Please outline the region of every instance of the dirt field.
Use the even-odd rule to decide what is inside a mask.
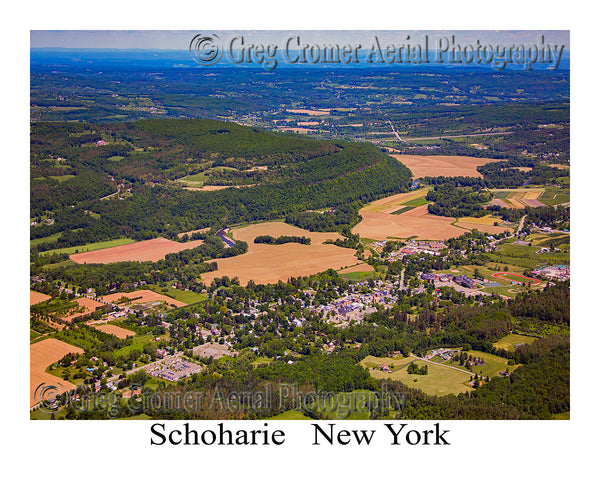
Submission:
[[[430,215],[426,212],[428,206],[424,205],[398,215],[393,215],[389,213],[367,211],[368,206],[358,212],[364,219],[352,229],[352,233],[358,234],[362,237],[378,240],[383,240],[389,237],[402,238],[414,237],[419,240],[444,240],[462,235],[466,231],[450,224],[456,220],[453,218]]]
[[[292,276],[304,276],[320,272],[329,268],[338,269],[348,266],[355,265],[359,262],[354,255],[354,251],[329,244],[323,244],[324,240],[343,238],[337,233],[329,233],[311,232],[280,222],[267,222],[248,226],[240,229],[232,230],[233,239],[246,241],[248,245],[248,252],[240,256],[216,260],[218,267],[218,271],[202,274],[202,280],[209,285],[213,278],[226,275],[232,278],[237,276],[243,286],[251,279],[258,283],[275,283],[280,280],[285,281]],[[296,243],[291,243],[280,245],[254,244],[254,238],[260,235],[269,235],[276,237],[283,235],[311,237],[311,245],[303,245]]]
[[[40,303],[47,300],[51,298],[49,295],[44,294],[34,291],[30,291],[30,306],[33,305]]]
[[[84,307],[84,311],[79,313],[72,314],[62,318],[62,320],[69,322],[73,319],[77,317],[91,313],[95,311],[97,307],[103,306],[103,304],[101,303],[86,297],[80,297],[75,299],[75,302]]]
[[[193,353],[202,357],[209,357],[211,356],[215,359],[228,355],[234,354],[229,350],[227,346],[218,344],[202,344],[204,345],[197,346],[193,348]]]
[[[89,263],[100,263],[104,264],[109,263],[125,261],[150,261],[155,262],[164,258],[167,254],[193,248],[202,244],[202,240],[198,240],[182,243],[177,242],[160,237],[155,239],[138,242],[94,251],[71,255],[70,259],[80,264]]]
[[[356,272],[369,272],[374,271],[374,269],[371,265],[363,263],[360,263],[360,264],[339,270],[338,273],[342,274]]]
[[[410,155],[397,155],[393,154],[392,156],[409,168],[413,174],[413,177],[418,178],[428,176],[442,176],[446,177],[463,176],[476,177],[481,178],[482,176],[476,169],[477,166],[483,165],[492,162],[501,161],[494,159],[460,156],[432,156]]]
[[[68,353],[84,353],[82,349],[68,344],[55,339],[46,339],[37,343],[30,345],[30,406],[34,405],[40,400],[33,397],[36,389],[40,384],[54,385],[58,387],[59,382],[62,386],[56,391],[63,392],[75,388],[75,385],[58,377],[45,372],[45,370],[48,366],[64,357]]]
[[[497,226],[486,224],[481,224],[469,222],[460,221],[455,223],[455,225],[463,228],[470,229],[477,229],[478,231],[491,234],[502,233],[506,231],[512,231],[512,229],[505,227]]]
[[[183,236],[187,234],[189,236],[195,233],[205,233],[209,231],[211,229],[208,227],[206,228],[200,229],[184,232],[178,234],[178,238],[182,238]]]
[[[302,133],[314,132],[317,130],[308,128],[300,127],[282,127],[277,129],[279,131],[285,132]]]
[[[490,215],[488,215],[479,218],[475,217],[463,217],[459,219],[460,221],[455,223],[456,226],[458,226],[469,229],[476,229],[482,232],[493,234],[497,233],[501,233],[507,230],[510,231],[512,229],[498,225],[499,226],[494,226],[494,223],[500,223],[503,221]]]
[[[250,184],[246,185],[207,185],[200,187],[186,187],[188,186],[182,187],[186,190],[195,191],[216,191],[225,189],[230,188],[246,188],[256,185],[254,184]]]
[[[404,206],[408,202],[425,197],[431,188],[425,188],[410,192],[398,194],[387,197],[371,202],[362,209],[361,212],[377,212],[390,214]]]
[[[310,116],[312,116],[329,115],[330,111],[329,109],[320,109],[316,110],[304,109],[288,109],[287,112],[294,113],[306,114]]]
[[[91,325],[95,328],[101,331],[115,336],[120,339],[124,339],[128,336],[134,336],[135,334],[134,332],[114,325],[108,324],[99,324],[97,325]]]
[[[147,289],[144,289],[125,293],[123,292],[110,294],[103,297],[103,300],[110,303],[117,302],[120,298],[125,297],[133,299],[131,303],[142,304],[160,301],[165,302],[169,305],[175,305],[176,307],[187,306],[185,303]]]

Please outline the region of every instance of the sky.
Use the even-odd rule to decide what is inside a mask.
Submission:
[[[218,34],[221,38],[230,38],[236,35],[243,35],[246,42],[256,42],[281,45],[291,36],[299,35],[304,43],[334,43],[355,45],[369,43],[376,34],[382,43],[405,43],[408,35],[412,41],[422,41],[426,34],[436,45],[440,38],[455,35],[456,42],[475,44],[478,39],[482,44],[501,45],[539,43],[543,34],[546,43],[562,45],[569,49],[570,36],[567,30],[420,30],[289,30],[151,30],[30,30],[30,48],[68,48],[145,49],[188,50],[191,39],[197,34],[202,33]]]

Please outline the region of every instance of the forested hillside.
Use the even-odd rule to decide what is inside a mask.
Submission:
[[[40,123],[31,125],[31,219],[37,223],[31,230],[31,239],[56,235],[50,243],[38,245],[41,250],[127,236],[139,240],[163,235],[171,238],[180,231],[267,219],[280,218],[308,210],[335,208],[355,201],[368,202],[387,194],[408,190],[410,171],[371,145],[348,142],[320,141],[296,135],[278,134],[230,123],[208,120],[145,120],[140,122],[98,125],[78,123]],[[205,185],[245,186],[214,191],[184,188],[188,177]]]

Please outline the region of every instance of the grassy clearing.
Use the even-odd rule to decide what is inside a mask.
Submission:
[[[271,364],[272,360],[267,357],[259,357],[259,358],[255,360],[252,364],[255,368],[259,366]]]
[[[197,174],[189,176],[184,177],[177,180],[177,182],[182,184],[186,186],[195,187],[199,187],[203,186],[208,179],[209,178],[205,171]]]
[[[405,206],[399,209],[391,213],[394,215],[398,215],[406,212],[411,210],[415,208],[416,207],[410,206]]]
[[[45,265],[42,267],[44,271],[52,270],[53,269],[62,267],[66,267],[77,264],[77,263],[71,260],[63,260],[65,261]]]
[[[538,200],[548,206],[552,206],[564,203],[570,202],[570,189],[565,189],[554,187],[545,187],[545,191],[538,199]]]
[[[72,247],[68,247],[50,250],[45,252],[41,253],[41,255],[50,255],[54,253],[65,253],[70,255],[72,254],[85,252],[99,250],[116,246],[124,245],[133,243],[137,242],[133,239],[129,238],[121,238],[117,239],[92,243],[80,246]]]
[[[377,271],[371,271],[369,272],[355,272],[343,273],[339,273],[339,276],[343,278],[351,281],[355,281],[359,282],[377,277]]]
[[[528,246],[516,245],[512,243],[502,243],[500,246],[500,251],[496,253],[488,254],[490,258],[493,262],[510,264],[529,269],[532,269],[539,265],[570,264],[570,245],[561,245],[561,252],[535,254],[539,248],[535,246]]]
[[[514,351],[515,345],[521,343],[530,344],[534,342],[537,338],[528,336],[516,334],[510,334],[500,339],[500,340],[492,345],[497,348],[502,349],[509,351]]]
[[[417,388],[429,395],[442,395],[463,393],[472,389],[468,384],[471,375],[468,371],[463,372],[426,362],[417,360],[415,363],[420,368],[426,364],[428,368],[428,375],[409,374],[406,368],[396,370],[391,373],[387,373],[377,370],[371,370],[370,375],[377,379],[388,379],[397,380],[412,388]]]
[[[424,196],[422,196],[406,202],[405,203],[406,206],[416,207],[425,205],[429,203]]]
[[[60,183],[62,183],[72,178],[75,178],[75,175],[67,175],[53,176],[54,175],[48,177],[56,180]]]
[[[113,156],[108,158],[108,161],[117,162],[118,162],[124,159],[124,157],[122,156]]]
[[[155,337],[151,332],[150,334],[140,335],[136,335],[133,337],[133,341],[131,345],[122,348],[114,351],[113,355],[115,358],[119,356],[127,356],[133,350],[142,350],[144,344],[151,342]]]
[[[206,293],[198,293],[190,291],[184,291],[179,289],[173,288],[163,288],[152,285],[147,288],[155,292],[169,297],[187,304],[188,305],[204,301],[209,297]]]
[[[513,365],[508,367],[508,360],[502,357],[491,354],[473,350],[467,352],[471,356],[482,358],[484,361],[484,365],[472,367],[472,374],[476,373],[485,377],[500,376],[500,372],[505,371],[507,367],[512,371],[520,365]],[[451,363],[447,361],[443,364],[451,365],[460,368],[457,363]]]
[[[367,369],[374,368],[379,369],[383,363],[384,363],[393,370],[405,367],[407,365],[413,360],[411,357],[403,357],[402,355],[398,355],[393,357],[376,357],[369,355],[360,361],[360,365]]]
[[[30,241],[30,246],[32,247],[38,245],[42,243],[51,243],[56,241],[62,236],[62,232],[59,232],[52,235],[45,237],[37,238]]]

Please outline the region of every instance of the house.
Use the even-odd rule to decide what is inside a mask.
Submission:
[[[100,140],[96,142],[97,147],[98,146],[102,146],[106,145],[106,142],[102,140]]]

